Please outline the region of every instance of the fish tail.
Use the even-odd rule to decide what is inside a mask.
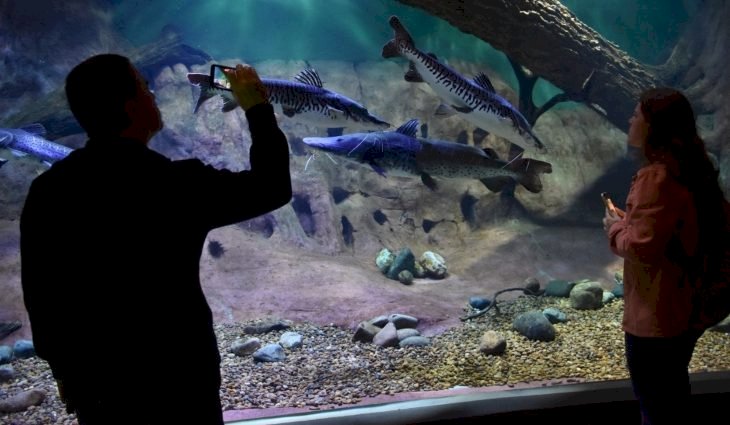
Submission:
[[[508,168],[517,173],[518,176],[517,181],[529,191],[533,193],[539,193],[543,188],[540,175],[544,173],[552,173],[552,166],[550,163],[529,158],[519,158],[510,163]]]
[[[200,88],[200,93],[198,98],[194,109],[194,113],[197,113],[201,105],[207,100],[215,96],[216,94],[211,92],[210,88],[211,88],[210,84],[209,75],[205,74],[197,73],[188,73],[187,76],[190,83]]]
[[[388,58],[400,56],[400,54],[398,46],[402,43],[415,49],[415,44],[412,38],[408,32],[397,17],[393,15],[390,17],[389,22],[394,31],[394,38],[389,41],[383,46],[382,55],[384,58]]]

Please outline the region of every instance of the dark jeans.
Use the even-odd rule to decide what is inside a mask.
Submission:
[[[656,425],[686,423],[691,419],[691,394],[688,367],[693,351],[701,332],[689,331],[681,335],[669,338],[655,337],[638,337],[625,332],[625,344],[627,365],[630,375],[634,393],[639,402],[643,425]]]

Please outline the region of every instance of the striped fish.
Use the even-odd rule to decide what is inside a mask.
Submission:
[[[389,128],[390,124],[369,113],[367,109],[360,104],[345,96],[324,88],[318,73],[314,69],[308,68],[303,70],[295,77],[295,81],[266,78],[261,79],[266,88],[270,102],[278,113],[299,122],[320,127],[331,128],[339,128],[346,127],[350,129],[367,131],[372,130],[381,130]],[[190,83],[200,88],[200,94],[195,106],[195,113],[206,100],[218,95],[222,96],[223,100],[222,112],[227,112],[239,107],[230,91],[221,90],[211,87],[208,74],[194,73],[188,73],[187,76]]]
[[[543,152],[546,148],[533,132],[525,117],[505,99],[497,94],[486,74],[480,73],[471,81],[437,59],[435,55],[424,53],[416,48],[413,39],[397,17],[391,16],[389,22],[395,33],[394,39],[387,42],[382,49],[382,55],[385,59],[400,56],[410,61],[410,68],[404,78],[410,82],[426,82],[441,98],[451,110],[476,126],[508,140],[524,149],[535,148]],[[441,107],[437,113],[444,114],[445,110]]]
[[[354,133],[331,137],[304,137],[303,142],[309,147],[339,156],[357,163],[369,165],[374,171],[383,176],[389,174],[399,176],[419,176],[424,184],[433,190],[437,186],[432,177],[478,179],[491,191],[498,192],[514,181],[522,185],[530,192],[537,193],[543,189],[540,174],[553,172],[550,163],[528,158],[518,158],[508,162],[500,159],[492,149],[481,149],[471,146],[452,142],[421,138],[417,138],[418,120],[413,118],[394,131],[383,131],[367,133]]]

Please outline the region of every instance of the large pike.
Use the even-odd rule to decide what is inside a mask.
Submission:
[[[335,128],[346,127],[352,130],[381,130],[389,128],[390,124],[370,113],[364,106],[345,96],[324,88],[318,73],[314,69],[308,68],[303,70],[295,77],[295,81],[267,78],[262,78],[263,83],[267,90],[270,102],[278,113],[302,123],[328,128]],[[227,112],[239,107],[230,91],[221,90],[211,87],[208,74],[194,73],[188,73],[188,79],[190,83],[200,88],[200,94],[195,106],[194,113],[207,100],[220,94],[224,101],[221,111]]]
[[[409,82],[426,82],[452,110],[476,126],[503,138],[525,149],[534,148],[545,150],[543,143],[537,138],[524,116],[505,99],[498,94],[485,74],[480,73],[472,80],[467,79],[453,69],[439,61],[435,55],[425,53],[417,49],[411,36],[396,16],[391,16],[389,22],[395,33],[394,39],[387,42],[382,49],[382,57],[387,58],[402,56],[410,62],[411,67],[404,77]]]
[[[514,180],[535,194],[543,189],[539,174],[552,172],[551,164],[538,160],[526,158],[518,158],[509,162],[499,159],[494,151],[445,141],[417,138],[418,120],[413,118],[394,131],[346,134],[332,137],[306,137],[302,141],[312,148],[336,155],[358,163],[369,165],[373,170],[383,176],[387,173],[405,176],[420,176],[424,184],[433,190],[436,186],[433,177],[478,179],[490,190],[497,193]]]
[[[48,140],[44,138],[46,131],[43,125],[36,123],[20,128],[0,128],[0,148],[5,148],[10,150],[14,155],[19,156],[31,155],[48,165],[67,156],[74,149]]]

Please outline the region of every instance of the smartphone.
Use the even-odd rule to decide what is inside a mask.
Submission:
[[[607,192],[601,192],[601,197],[603,201],[605,206],[612,214],[617,215],[618,215],[617,209],[616,208]]]
[[[212,64],[210,69],[209,82],[211,87],[220,90],[231,91],[230,84],[224,72],[225,69],[234,69],[236,68],[217,64]]]

